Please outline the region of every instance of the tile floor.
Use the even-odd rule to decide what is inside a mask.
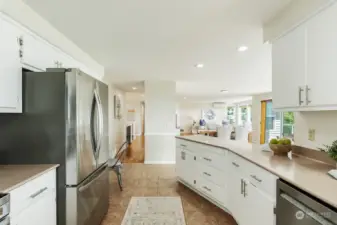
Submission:
[[[111,171],[110,207],[107,215],[102,224],[103,225],[120,225],[130,200],[132,196],[181,196],[187,225],[235,225],[233,218],[223,211],[207,201],[176,181],[175,172],[175,167],[171,165],[155,165],[133,164],[125,164],[123,172],[124,191],[120,192],[117,184],[116,177],[113,171]]]

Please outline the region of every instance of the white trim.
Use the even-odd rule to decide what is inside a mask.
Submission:
[[[145,161],[144,164],[170,164],[168,165],[176,164],[176,162],[174,161]]]
[[[142,133],[138,133],[140,134],[136,134],[135,136],[142,136]]]

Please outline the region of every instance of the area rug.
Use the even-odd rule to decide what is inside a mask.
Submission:
[[[180,197],[133,197],[130,202],[121,225],[186,225],[184,217],[183,209],[181,199]]]

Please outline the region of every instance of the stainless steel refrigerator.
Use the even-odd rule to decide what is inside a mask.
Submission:
[[[47,69],[47,72],[32,72],[23,70],[23,114],[0,114],[0,164],[60,164],[57,173],[57,225],[99,225],[108,209],[109,197],[109,183],[107,162],[108,158],[108,89],[107,85],[85,74],[77,69]]]

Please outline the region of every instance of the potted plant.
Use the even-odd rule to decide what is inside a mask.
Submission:
[[[336,140],[330,145],[324,145],[323,144],[324,148],[319,148],[319,150],[320,150],[327,153],[332,159],[336,161],[336,169],[337,167],[337,140]]]

